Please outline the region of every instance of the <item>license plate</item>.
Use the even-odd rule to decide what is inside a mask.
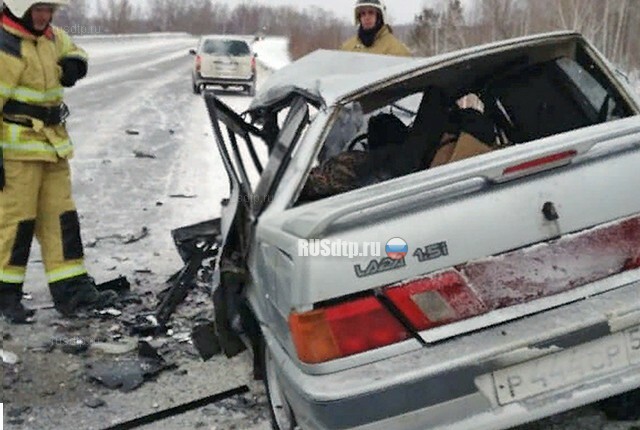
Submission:
[[[638,326],[606,337],[595,341],[527,362],[493,372],[494,383],[500,404],[506,404],[535,396],[539,394],[575,384],[609,374],[633,365],[640,364],[640,326]]]

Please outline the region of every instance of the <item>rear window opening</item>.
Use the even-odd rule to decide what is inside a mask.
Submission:
[[[304,184],[297,203],[311,202],[409,174],[449,164],[461,160],[562,133],[630,116],[636,114],[591,57],[579,46],[568,46],[565,52],[527,52],[516,57],[475,59],[478,64],[465,63],[451,66],[451,70],[441,69],[403,83],[401,88],[386,87],[366,94],[358,99],[341,106]],[[407,87],[419,88],[407,95]]]
[[[247,56],[251,55],[250,48],[246,42],[238,40],[218,40],[211,39],[203,41],[202,53],[210,55],[223,55],[235,57],[240,56]]]

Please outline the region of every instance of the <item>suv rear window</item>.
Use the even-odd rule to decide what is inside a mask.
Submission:
[[[206,40],[203,45],[202,50],[204,54],[226,55],[233,56],[245,56],[250,55],[250,49],[246,42],[235,40]]]

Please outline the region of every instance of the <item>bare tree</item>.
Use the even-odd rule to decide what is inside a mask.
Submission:
[[[90,22],[87,0],[76,0],[71,6],[60,9],[55,15],[55,24],[67,28],[73,28],[73,26],[88,26]]]

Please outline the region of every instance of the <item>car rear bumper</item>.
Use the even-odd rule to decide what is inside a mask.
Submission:
[[[197,85],[203,85],[201,84],[210,85],[250,85],[255,83],[255,77],[254,75],[246,77],[233,78],[223,77],[204,77],[200,75],[196,75],[194,78],[194,83]]]
[[[354,428],[363,430],[392,429],[503,429],[558,413],[640,387],[640,359],[621,366],[560,386],[554,381],[554,388],[512,401],[499,398],[497,378],[500,370],[535,360],[548,360],[541,357],[559,357],[554,352],[586,354],[585,345],[600,345],[637,327],[637,357],[640,357],[640,282],[635,281],[615,290],[526,318],[497,326],[384,360],[324,375],[314,375],[304,372],[270,336],[265,336],[276,361],[280,363],[279,375],[281,383],[303,429],[339,429]],[[619,351],[628,358],[632,353]]]

